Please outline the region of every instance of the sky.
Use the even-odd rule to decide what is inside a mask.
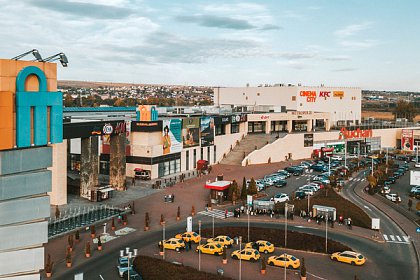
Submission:
[[[218,1],[138,0],[0,0],[0,58],[10,58],[35,48],[44,58],[64,51],[69,61],[68,68],[58,67],[58,79],[65,80],[219,86],[257,86],[261,84],[291,84],[337,86],[352,86],[372,90],[387,90],[420,91],[420,0],[328,0]],[[33,59],[29,56],[23,59]]]

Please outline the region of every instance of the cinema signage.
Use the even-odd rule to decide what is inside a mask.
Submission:
[[[332,97],[340,97],[340,98],[344,97],[344,91],[318,91],[320,92],[308,90],[302,90],[304,91],[300,91],[299,95],[302,97],[306,97],[306,101],[309,102],[313,103],[316,102],[317,98],[317,97],[326,99]]]
[[[339,139],[343,139],[362,138],[368,138],[372,137],[373,131],[372,133],[372,129],[362,130],[359,128],[358,128],[355,130],[348,130],[344,127],[340,129],[339,135]]]

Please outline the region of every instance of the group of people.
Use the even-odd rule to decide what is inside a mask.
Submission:
[[[166,195],[164,196],[164,200],[165,202],[169,202],[173,203],[175,198],[174,194],[168,194],[170,195]]]

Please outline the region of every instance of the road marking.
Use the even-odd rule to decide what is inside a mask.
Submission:
[[[398,240],[398,241],[402,241],[400,237],[398,235],[396,236]]]
[[[390,235],[391,240],[394,241],[395,241],[395,239],[394,235]]]
[[[323,280],[327,280],[328,279],[324,278],[321,277],[308,272],[307,273],[307,274],[319,279]]]
[[[405,242],[409,242],[409,237],[405,236],[403,236],[403,238]]]
[[[386,234],[383,234],[384,239],[387,241],[389,240]]]
[[[365,208],[369,210],[371,210],[368,206],[364,205],[364,209]]]
[[[386,242],[390,243],[403,244],[408,244],[410,243],[409,238],[409,236],[389,235],[389,237],[388,239],[388,235],[384,234],[383,235],[383,236]]]
[[[201,211],[197,213],[200,214],[212,217],[214,216],[216,218],[221,219],[225,219],[225,212],[224,210],[214,209],[215,210],[207,211]],[[227,217],[233,217],[233,212],[228,212],[227,215]]]
[[[349,180],[349,181],[353,181],[354,178],[352,176]]]

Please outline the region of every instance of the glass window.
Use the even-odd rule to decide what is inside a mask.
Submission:
[[[214,146],[214,152],[213,163],[216,163],[216,146]]]
[[[197,162],[196,149],[194,149],[193,152],[193,167],[195,170]]]
[[[207,159],[210,164],[210,150],[211,146],[210,146],[208,147],[207,148]]]
[[[189,150],[187,150],[186,153],[186,169],[188,172],[189,168]]]
[[[181,169],[181,159],[177,159],[175,162],[176,169],[175,167],[175,173],[179,173]]]
[[[231,134],[235,133],[239,133],[239,124],[237,123],[233,124],[231,124]]]
[[[200,159],[203,160],[203,148],[201,148],[200,151]]]

